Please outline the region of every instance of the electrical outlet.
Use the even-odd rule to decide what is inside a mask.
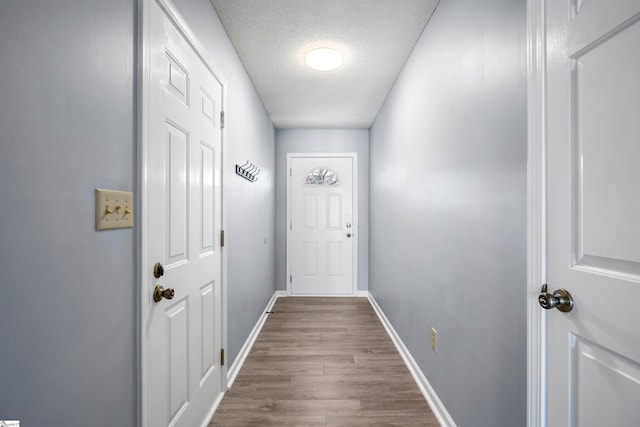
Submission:
[[[437,352],[437,332],[432,326],[431,328],[431,346],[434,352]]]

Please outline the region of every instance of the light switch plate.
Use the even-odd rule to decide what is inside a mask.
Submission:
[[[133,228],[133,192],[99,189],[95,189],[95,216],[96,230],[114,229],[121,228]]]

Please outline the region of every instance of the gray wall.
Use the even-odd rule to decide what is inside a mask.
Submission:
[[[358,283],[357,290],[368,291],[369,271],[369,130],[291,129],[277,129],[276,134],[276,235],[276,285],[278,290],[286,290],[286,247],[287,167],[287,153],[336,153],[355,152],[358,156],[358,246]]]
[[[94,232],[94,187],[136,190],[137,159],[135,79],[136,49],[136,0],[58,0],[54,1],[10,0],[0,2],[0,199],[4,201],[0,222],[0,419],[17,419],[30,426],[62,425],[70,427],[99,426],[134,426],[137,422],[137,294],[136,229]],[[230,165],[249,158],[262,168],[261,180],[253,185],[229,175],[229,358],[231,362],[274,291],[274,149],[275,131],[208,0],[179,0],[177,6],[229,81],[227,117]]]
[[[19,419],[23,425],[108,426],[132,426],[136,418],[136,272],[135,229],[98,232],[94,231],[94,188],[101,187],[133,191],[135,187],[135,121],[134,74],[135,52],[134,24],[135,6],[130,0],[98,1],[36,1],[12,0],[0,2],[0,185],[0,199],[7,204],[0,215],[0,367],[0,419]]]
[[[450,0],[441,1],[371,128],[371,219],[370,290],[406,344],[458,426],[522,426],[526,424],[526,296],[526,140],[525,1],[499,0],[482,1]],[[431,351],[429,326],[438,330],[438,353]]]

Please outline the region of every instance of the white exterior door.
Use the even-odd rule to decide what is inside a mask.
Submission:
[[[640,0],[546,0],[547,122],[547,280],[550,293],[559,288],[569,290],[576,305],[566,314],[553,308],[546,312],[547,360],[547,426],[564,426],[640,426]]]
[[[288,245],[289,290],[292,295],[355,295],[354,283],[356,232],[354,197],[354,167],[355,155],[344,156],[308,157],[289,155],[289,212]]]
[[[143,425],[147,427],[176,426],[192,427],[201,425],[210,416],[213,405],[222,390],[223,375],[220,358],[222,343],[222,263],[220,242],[222,193],[220,116],[222,97],[222,85],[199,54],[177,13],[168,2],[151,0],[145,3],[145,60],[143,137],[146,165],[143,187],[146,191],[143,237],[142,342],[142,363]],[[156,286],[174,290],[173,297],[169,294],[157,301],[153,299]],[[153,269],[156,263],[163,265],[164,274]]]

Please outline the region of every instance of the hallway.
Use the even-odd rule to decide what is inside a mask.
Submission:
[[[241,426],[262,425],[285,426],[393,425],[402,426],[440,426],[428,406],[383,326],[366,298],[287,297],[278,299],[240,372],[211,421],[210,426]]]
[[[174,424],[165,409],[166,422],[149,423],[148,418],[160,407],[185,407],[189,398],[184,381],[177,393],[160,392],[161,404],[146,406],[144,332],[144,303],[176,319],[176,329],[193,342],[201,335],[185,326],[182,307],[198,311],[215,296],[222,299],[222,323],[215,324],[202,317],[202,326],[221,328],[222,341],[193,352],[189,387],[194,391],[213,365],[223,382],[244,354],[245,345],[273,298],[285,294],[293,276],[287,265],[288,154],[357,154],[357,234],[354,296],[369,296],[391,324],[414,363],[410,369],[423,376],[419,388],[431,390],[432,410],[446,426],[523,426],[527,419],[527,1],[441,1],[389,86],[371,85],[350,98],[342,90],[331,107],[318,109],[304,126],[280,126],[241,58],[211,0],[77,0],[59,1],[7,0],[0,5],[0,76],[2,147],[0,158],[0,194],[7,207],[0,216],[0,313],[11,322],[0,333],[0,379],[0,419],[20,420],[22,425],[113,426],[206,425],[213,415],[203,413],[198,423]],[[198,246],[184,254],[195,261],[212,242],[225,263],[218,294],[202,279],[197,293],[186,294],[183,281],[171,277],[180,250],[141,261],[148,230],[144,220],[152,208],[142,188],[150,176],[143,160],[143,70],[145,62],[145,13],[155,4],[175,10],[204,55],[210,57],[226,83],[219,114],[210,114],[212,104],[188,96],[189,106],[203,106],[201,113],[221,129],[224,147],[214,152],[224,169],[213,182],[224,190],[222,226],[207,227],[207,246],[190,237]],[[293,298],[280,299],[251,355],[213,422],[241,426],[233,409],[285,426],[297,414],[305,414],[321,424],[384,422],[389,413],[414,411],[422,424],[429,409],[366,300],[332,299],[329,309],[307,305],[314,315],[298,320]],[[384,40],[380,43],[361,41],[351,25],[341,27],[345,1],[296,0],[301,13],[323,6],[313,19],[329,28],[345,28],[353,42],[341,68],[327,73],[353,75],[359,84],[381,71],[371,61],[390,58],[376,47],[398,44],[396,31],[383,31],[370,14],[384,9],[383,24],[408,21],[397,1],[383,0],[379,10],[367,0],[349,1],[357,22]],[[297,72],[307,77],[288,81],[325,94],[327,74],[309,69],[303,59],[308,40],[323,40],[318,33],[280,43],[266,36],[275,53],[258,52],[266,62],[291,61],[279,75]],[[95,190],[99,188],[133,193],[133,229],[96,230]],[[167,54],[163,78],[176,98],[185,86],[198,93],[201,87]],[[295,13],[258,14],[260,22],[273,24],[275,37],[287,36],[289,24],[305,29]],[[354,102],[371,113],[367,122],[355,124],[336,108]],[[235,167],[249,161],[261,170],[257,182],[236,175]],[[193,135],[176,141],[175,150],[207,146]],[[155,286],[175,289],[175,299],[154,302]],[[198,165],[188,177],[176,183],[201,182]],[[266,341],[287,321],[287,337]],[[437,352],[430,346],[429,328],[439,331]],[[158,380],[169,383],[168,368],[152,371]],[[381,106],[366,101],[374,91],[382,92]],[[483,304],[489,294],[512,304]],[[155,277],[155,263],[165,266],[166,276]],[[359,50],[364,44],[377,48],[369,57]],[[186,367],[187,356],[181,351],[175,366]],[[244,15],[227,21],[244,29]],[[388,374],[386,366],[399,367],[402,374]],[[327,327],[339,329],[330,334],[314,330]],[[195,203],[186,211],[197,214],[202,211]],[[338,118],[320,126],[317,119]],[[300,55],[285,56],[287,46]],[[218,0],[231,6],[246,2]],[[303,111],[294,101],[289,111]],[[413,0],[405,2],[425,4],[432,0]]]

